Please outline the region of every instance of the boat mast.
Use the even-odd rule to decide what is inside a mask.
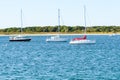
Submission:
[[[84,32],[86,35],[86,6],[84,4],[84,22],[85,32]]]
[[[22,14],[22,8],[21,11],[21,31],[20,31],[22,35],[22,29],[23,25]]]
[[[58,32],[60,32],[60,9],[58,9]]]

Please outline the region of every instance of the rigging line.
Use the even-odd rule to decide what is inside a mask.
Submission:
[[[61,13],[61,19],[62,25],[64,25],[64,21]]]
[[[22,8],[21,10],[21,35],[22,33],[23,23],[23,19]]]

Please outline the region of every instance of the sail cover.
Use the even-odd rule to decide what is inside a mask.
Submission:
[[[84,40],[88,37],[85,35],[83,37],[79,38],[75,38],[72,40]]]

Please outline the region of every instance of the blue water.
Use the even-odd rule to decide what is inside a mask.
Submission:
[[[106,35],[104,36],[90,36],[89,34],[88,39],[95,40],[96,40],[96,44],[90,45],[71,45],[70,46],[69,41],[73,38],[78,36],[63,36],[68,38],[68,42],[52,43],[54,42],[45,42],[46,36],[29,36],[33,39],[29,42],[9,42],[9,40],[8,36],[6,36],[0,37],[0,80],[120,80],[120,35],[111,37]]]

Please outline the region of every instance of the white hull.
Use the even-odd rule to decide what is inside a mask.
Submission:
[[[70,41],[70,44],[93,44],[97,42],[93,40],[75,40],[73,41],[74,40]]]
[[[49,38],[51,39],[46,39],[47,42],[66,42],[67,40],[68,39],[62,38],[57,39],[53,39]]]
[[[58,34],[57,36],[53,36],[45,40],[48,42],[66,42],[68,40],[65,38],[61,38]]]
[[[108,36],[115,36],[117,34],[111,34]]]

